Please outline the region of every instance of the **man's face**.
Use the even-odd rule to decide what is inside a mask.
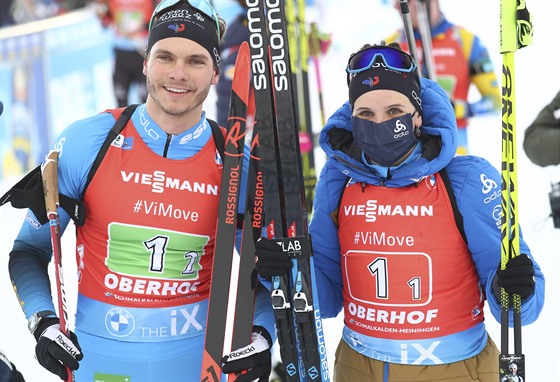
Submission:
[[[173,116],[180,117],[195,111],[199,119],[202,108],[202,104],[208,95],[211,86],[217,83],[218,75],[214,68],[213,60],[207,50],[197,43],[188,39],[177,37],[173,37],[160,40],[154,44],[144,63],[143,72],[146,76],[149,96],[147,103],[152,104],[155,110],[150,112],[165,113]]]

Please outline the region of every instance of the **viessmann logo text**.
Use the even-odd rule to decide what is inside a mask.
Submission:
[[[165,171],[155,171],[152,173],[145,173],[129,172],[121,170],[121,174],[122,180],[126,183],[132,183],[146,185],[151,187],[153,193],[163,193],[165,189],[173,189],[177,190],[210,195],[218,195],[218,185],[179,179],[177,178],[167,177]]]
[[[348,205],[344,206],[344,214],[347,216],[364,216],[366,222],[375,222],[378,216],[433,216],[433,206],[416,205],[384,204],[378,204],[377,200],[369,200],[364,204]]]

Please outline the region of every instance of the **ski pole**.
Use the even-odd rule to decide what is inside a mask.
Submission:
[[[62,261],[61,238],[61,230],[58,210],[59,204],[58,181],[58,152],[53,150],[49,153],[45,162],[41,168],[46,209],[46,213],[49,220],[52,247],[55,266],[55,273],[57,292],[57,298],[60,328],[63,334],[69,338],[68,316],[66,306],[66,300],[63,273]],[[71,369],[67,367],[68,376],[65,382],[74,382],[74,376]]]
[[[502,180],[501,191],[502,218],[501,231],[501,270],[505,269],[508,261],[512,258],[519,255],[519,227],[517,209],[518,202],[517,187],[516,136],[515,80],[514,51],[531,43],[533,30],[530,16],[526,8],[524,0],[500,0],[500,52],[502,56],[502,166],[501,170]],[[522,352],[521,333],[521,297],[515,293],[512,297],[513,302],[505,290],[501,287],[501,351],[499,361],[499,369],[500,377],[505,375],[510,363],[516,363],[518,370],[518,375],[525,380],[525,358]],[[514,355],[509,353],[509,312],[511,305],[513,309]]]
[[[319,56],[321,51],[320,44],[320,40],[318,28],[316,23],[311,23],[310,46],[310,55],[312,59],[314,65],[316,81],[318,90],[319,104],[321,119],[321,126],[325,126],[326,120],[323,97],[322,85],[320,69],[320,61]]]
[[[413,57],[417,64],[419,63],[414,34],[410,17],[410,13],[408,4],[408,0],[399,0],[400,9],[403,20],[404,29],[407,41],[412,58]],[[419,69],[419,73],[421,72]]]
[[[436,81],[437,77],[434,60],[432,46],[431,21],[428,15],[427,6],[424,0],[420,0],[416,2],[416,9],[422,44],[422,58],[425,65],[427,78]]]

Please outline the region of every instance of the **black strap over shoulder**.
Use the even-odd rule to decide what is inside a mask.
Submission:
[[[216,121],[209,119],[207,119],[211,126],[214,140],[222,161],[224,160],[225,140],[220,128]]]
[[[88,187],[107,152],[110,146],[115,139],[121,132],[138,106],[136,103],[127,107],[119,117],[110,131],[96,157],[88,174],[88,176],[81,195],[82,199],[84,198],[85,192]]]
[[[452,206],[457,228],[466,244],[468,244],[467,238],[465,233],[464,228],[463,218],[458,208],[457,202],[446,170],[444,167],[439,173],[443,181],[445,186]]]

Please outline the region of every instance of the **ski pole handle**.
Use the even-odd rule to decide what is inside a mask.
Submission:
[[[413,57],[417,64],[419,64],[418,56],[411,20],[408,2],[408,0],[399,0],[400,9],[403,20],[404,29],[407,41],[412,58]]]
[[[42,172],[43,186],[47,217],[50,219],[54,217],[58,216],[59,197],[58,194],[58,153],[55,151],[51,151],[48,155],[46,160],[41,169]]]

